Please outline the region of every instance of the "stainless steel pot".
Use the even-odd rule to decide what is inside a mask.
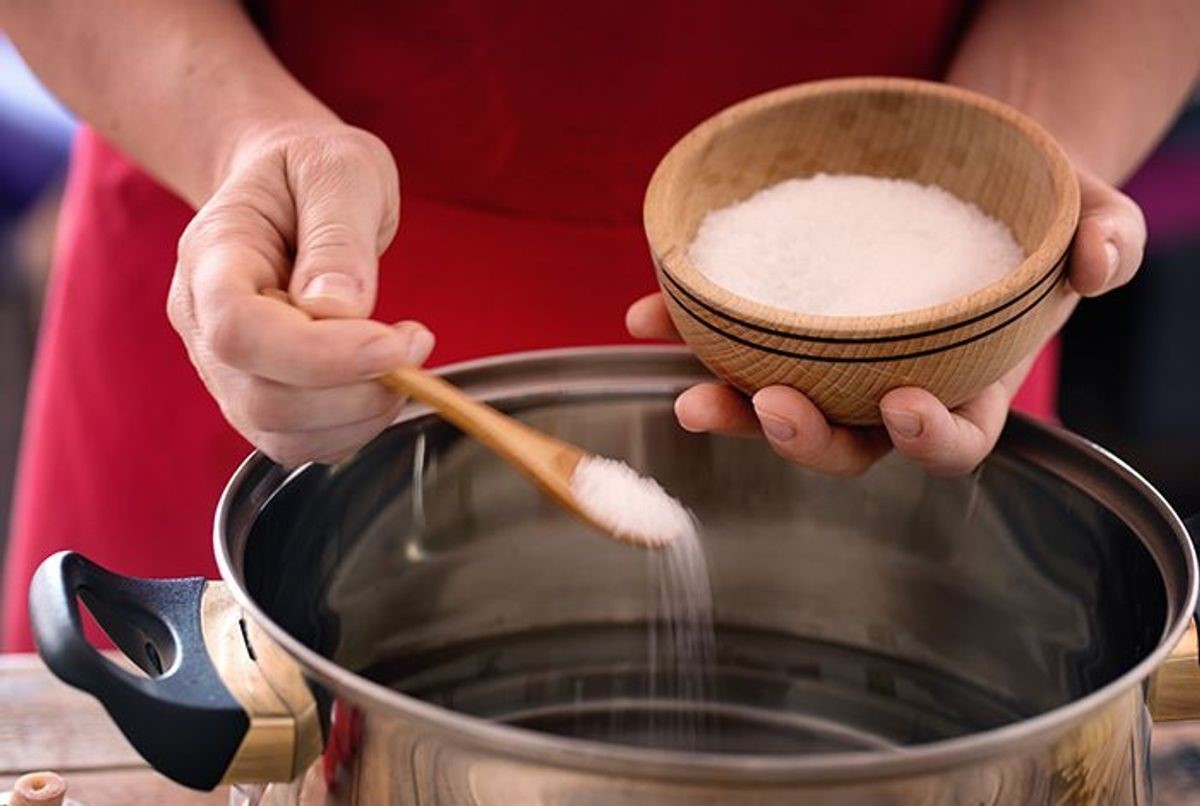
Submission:
[[[52,557],[40,568],[30,593],[35,633],[44,660],[60,677],[97,695],[129,738],[159,769],[195,787],[222,781],[274,783],[240,792],[266,803],[469,804],[705,803],[970,804],[1148,803],[1148,703],[1174,718],[1200,712],[1200,674],[1194,652],[1167,657],[1188,629],[1197,594],[1197,563],[1184,526],[1156,491],[1119,460],[1074,435],[1013,417],[994,455],[970,478],[934,479],[894,456],[854,481],[833,479],[788,465],[759,442],[686,434],[673,423],[672,395],[705,374],[678,349],[613,349],[540,352],[461,365],[447,371],[457,384],[530,423],[652,474],[694,508],[704,528],[718,623],[718,667],[706,731],[684,750],[643,747],[681,705],[654,697],[648,673],[651,556],[598,537],[559,512],[490,454],[416,407],[351,461],[337,467],[307,466],[290,473],[255,454],[232,477],[216,515],[215,548],[223,582],[120,578],[71,553]],[[147,677],[121,670],[85,643],[80,630],[79,598]]]

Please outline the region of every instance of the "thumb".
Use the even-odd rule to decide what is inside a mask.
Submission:
[[[1126,283],[1134,276],[1142,260],[1147,234],[1144,216],[1136,203],[1123,193],[1094,176],[1081,171],[1079,175],[1081,196],[1081,217],[1069,261],[1069,281],[1074,290],[1082,296],[1096,296]]]
[[[296,305],[315,318],[360,318],[369,316],[374,308],[377,289],[378,257],[386,246],[395,230],[397,199],[380,190],[377,181],[355,176],[354,170],[317,176],[306,182],[302,171],[294,193],[296,205],[296,254],[288,291]]]

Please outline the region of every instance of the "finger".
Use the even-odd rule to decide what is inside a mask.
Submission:
[[[896,449],[936,475],[960,475],[970,472],[983,460],[995,445],[1007,416],[1010,394],[1002,383],[997,382],[959,408],[951,412],[930,392],[917,388],[894,389],[882,398],[880,405],[881,414],[890,437]]]
[[[716,383],[704,383],[690,388],[678,396],[675,402],[675,413],[682,427],[691,432],[709,432],[734,436],[756,436],[761,433],[758,421],[748,400],[741,394],[731,387]]]
[[[1124,194],[1093,176],[1080,172],[1081,218],[1070,255],[1069,277],[1072,288],[1082,296],[1096,296],[1126,283],[1132,279],[1141,263],[1147,235],[1144,217],[1138,205]]]
[[[681,337],[669,315],[661,293],[653,293],[638,300],[629,307],[626,314],[626,328],[630,335],[636,338],[655,339],[670,341],[681,341]]]
[[[203,365],[195,349],[201,332],[196,289],[196,274],[204,266],[211,291],[219,290],[224,294],[244,294],[277,288],[286,277],[288,258],[277,224],[267,215],[242,199],[213,199],[192,219],[179,240],[177,261],[168,297],[168,316],[172,325],[181,336],[198,368]],[[264,194],[262,201],[269,203],[274,199],[270,194]],[[209,294],[205,301],[212,304],[214,295]]]
[[[256,431],[305,433],[322,431],[360,423],[383,416],[395,408],[399,396],[377,381],[367,381],[323,389],[311,389],[289,386],[261,378],[239,374],[227,406],[232,411],[236,411],[249,429]]]
[[[306,313],[279,300],[260,295],[238,265],[242,258],[233,248],[207,251],[194,271],[193,284],[196,323],[202,345],[222,363],[250,374],[288,385],[306,387],[330,387],[374,378],[398,366],[423,363],[433,348],[433,337],[426,328],[414,322],[395,329],[377,321],[357,319],[311,319]]]
[[[341,140],[312,146],[318,153],[301,155],[289,164],[289,179],[296,205],[296,254],[288,290],[301,308],[317,318],[359,318],[369,316],[376,302],[378,258],[394,233],[398,204],[394,167],[385,178],[377,175],[387,161],[372,160],[363,144]]]
[[[397,397],[394,407],[377,417],[361,422],[315,432],[262,432],[253,439],[254,444],[274,461],[287,468],[295,467],[306,462],[345,457],[362,447],[395,421],[405,402]]]
[[[260,294],[271,299],[282,302],[288,305],[293,305],[293,302],[288,292],[282,289],[273,287],[269,287],[261,289]]]
[[[792,461],[833,475],[850,476],[861,474],[889,450],[888,440],[880,429],[874,429],[831,426],[817,407],[806,396],[787,386],[772,386],[760,390],[753,398],[753,406],[769,443],[778,454]]]

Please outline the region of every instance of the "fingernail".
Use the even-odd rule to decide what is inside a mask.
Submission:
[[[908,411],[898,410],[880,409],[888,427],[893,431],[906,438],[914,438],[920,435],[923,427],[921,419],[918,415]]]
[[[791,423],[782,418],[757,408],[755,410],[764,431],[771,440],[779,442],[788,442],[796,436],[796,429]]]
[[[353,305],[357,303],[361,290],[360,283],[355,279],[347,275],[338,273],[323,273],[312,278],[305,286],[302,292],[302,298],[307,301],[328,300],[347,305]]]
[[[407,358],[411,343],[395,332],[372,340],[363,346],[356,357],[359,374],[365,378],[377,377],[409,362]]]
[[[1103,245],[1107,263],[1106,277],[1106,281],[1111,281],[1116,273],[1119,261],[1119,251],[1115,244],[1111,240],[1106,240]]]
[[[406,362],[417,367],[427,360],[435,345],[435,339],[432,333],[426,328],[422,326],[417,326],[412,328],[408,336],[408,341],[406,351]]]

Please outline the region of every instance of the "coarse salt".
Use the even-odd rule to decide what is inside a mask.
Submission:
[[[640,475],[625,463],[609,458],[590,456],[579,461],[572,473],[570,484],[572,495],[586,514],[617,537],[654,547],[664,546],[694,531],[694,524],[690,513],[654,480]]]
[[[818,174],[809,178],[784,180],[730,206],[707,213],[688,252],[694,266],[715,283],[740,296],[772,306],[812,314],[838,316],[890,314],[935,305],[966,296],[1003,277],[1026,257],[1006,225],[943,189],[906,180],[854,175]]]

